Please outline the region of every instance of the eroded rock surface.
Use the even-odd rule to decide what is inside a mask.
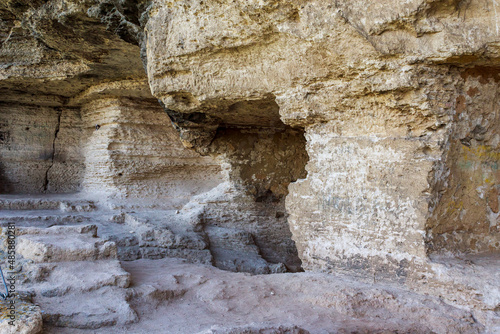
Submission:
[[[123,263],[124,268],[131,273],[131,290],[135,292],[130,302],[138,311],[141,322],[127,326],[125,330],[130,333],[153,332],[185,333],[295,333],[414,332],[423,333],[432,331],[440,333],[451,333],[459,331],[466,333],[477,333],[483,330],[482,326],[476,323],[469,312],[447,305],[435,297],[426,297],[400,289],[393,285],[369,284],[350,281],[351,277],[333,276],[313,274],[295,274],[253,275],[226,272],[212,267],[188,264],[177,259],[141,260]],[[118,333],[124,329],[107,328],[103,333]],[[62,328],[54,333],[65,333]],[[191,321],[186,322],[186,317],[191,317]]]
[[[19,0],[0,3],[0,224],[17,224],[17,255],[25,273],[37,274],[25,282],[38,301],[51,330],[65,332],[64,327],[133,331],[143,326],[157,332],[159,314],[171,312],[171,332],[180,332],[187,319],[196,318],[189,332],[230,333],[405,332],[500,332],[498,277],[500,246],[500,117],[498,100],[500,75],[500,4],[487,0],[332,1],[306,0],[263,1],[259,0],[66,0],[32,1]],[[41,312],[27,299],[28,315],[21,330],[39,332]],[[136,268],[145,269],[146,282],[129,287],[118,261],[135,277],[141,277]],[[92,290],[83,278],[68,273],[88,266],[98,288]],[[224,270],[257,274],[308,271],[304,274],[257,276],[221,272],[199,265],[214,265]],[[251,294],[250,286],[265,290],[268,283],[279,298]],[[165,263],[180,271],[159,284]],[[307,306],[281,307],[270,299],[289,304],[292,299]],[[59,304],[82,306],[82,312],[58,308]],[[283,316],[287,313],[305,318],[298,324]],[[365,283],[345,283],[338,273]],[[60,281],[83,280],[80,288]],[[169,258],[183,258],[192,264],[181,264]],[[265,316],[262,305],[276,309]],[[104,298],[98,308],[89,300]],[[318,318],[317,314],[334,319],[333,323]],[[390,293],[380,283],[392,285]],[[333,291],[332,302],[324,293]]]

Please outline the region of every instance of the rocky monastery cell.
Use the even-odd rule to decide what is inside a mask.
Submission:
[[[500,2],[491,0],[0,0],[0,269],[0,334],[76,333],[279,334],[388,333],[500,333]]]

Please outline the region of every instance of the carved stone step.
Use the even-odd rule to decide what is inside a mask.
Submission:
[[[16,250],[18,254],[37,263],[45,262],[79,261],[109,259],[117,259],[117,249],[115,243],[101,239],[96,237],[97,229],[96,225],[83,225],[81,226],[55,226],[47,229],[35,228],[29,228],[21,229],[19,234],[21,234],[17,239],[17,243]]]

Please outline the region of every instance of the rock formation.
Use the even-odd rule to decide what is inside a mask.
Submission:
[[[167,325],[172,333],[327,333],[380,332],[495,333],[500,331],[500,89],[500,3],[488,0],[352,0],[51,0],[47,1],[3,0],[0,5],[0,220],[5,251],[0,252],[0,267],[8,265],[8,230],[15,224],[19,311],[15,329],[0,318],[2,332],[38,333],[42,328],[55,333],[92,330],[100,333],[158,331]]]

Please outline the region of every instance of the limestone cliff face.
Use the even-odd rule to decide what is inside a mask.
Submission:
[[[261,263],[282,264],[289,270],[349,272],[365,277],[388,278],[416,286],[468,286],[443,275],[435,256],[500,255],[500,112],[498,84],[500,77],[500,5],[490,0],[327,1],[311,0],[153,0],[149,1],[101,0],[54,0],[46,2],[6,1],[0,5],[0,111],[0,191],[13,193],[66,192],[101,193],[117,207],[184,208],[183,212],[196,210],[216,264],[226,269],[239,270],[233,255],[254,256],[260,272],[284,270]],[[497,302],[479,298],[477,305],[493,311]],[[476,286],[470,291],[485,292]]]
[[[270,107],[260,106],[260,113],[253,108],[238,108],[243,104],[275,97],[281,119],[286,125],[305,130],[308,157],[307,178],[292,183],[286,202],[290,226],[306,269],[337,267],[368,269],[374,265],[383,272],[391,271],[404,276],[408,266],[422,266],[429,252],[494,252],[499,250],[498,211],[498,107],[495,102],[496,72],[498,57],[497,4],[487,1],[410,1],[403,4],[392,1],[272,1],[200,2],[154,1],[149,9],[145,31],[148,77],[153,94],[176,113],[182,137],[191,146],[204,150],[219,128],[250,126],[257,128],[269,128]],[[182,122],[199,114],[198,122]],[[220,146],[217,151],[223,153],[227,150]]]

